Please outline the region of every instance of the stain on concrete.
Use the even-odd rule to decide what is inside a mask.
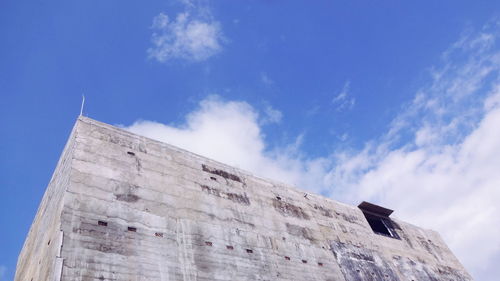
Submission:
[[[342,272],[346,280],[360,281],[369,280],[377,281],[380,280],[386,280],[397,281],[401,280],[435,281],[449,280],[458,281],[473,281],[466,274],[456,269],[447,266],[435,265],[431,265],[423,261],[395,255],[390,259],[386,258],[376,250],[364,248],[354,245],[337,241],[331,242],[331,250],[340,266]],[[405,279],[401,279],[402,275]]]
[[[115,197],[116,200],[126,202],[132,203],[137,202],[140,198],[139,196],[135,194],[139,188],[140,187],[132,184],[129,184],[117,182],[115,182],[115,188],[113,189],[113,193]]]
[[[337,261],[344,276],[345,280],[354,281],[379,281],[381,280],[402,281],[398,276],[396,271],[391,267],[389,263],[382,258],[378,253],[372,250],[337,241],[333,241],[331,244],[331,249]]]
[[[398,233],[400,238],[405,241],[410,248],[414,248],[413,244],[408,236],[402,231],[401,231]]]
[[[129,193],[125,194],[115,194],[115,198],[120,201],[129,202],[136,202],[138,201],[140,197],[136,195]]]
[[[130,141],[130,139],[121,136],[116,134],[101,134],[100,139],[104,141],[108,141],[114,144],[115,144],[134,150],[139,151],[143,153],[147,153],[146,146],[142,143],[138,143]]]
[[[112,135],[111,137],[110,135],[110,142],[139,151],[143,153],[147,153],[145,146],[141,143],[140,144],[134,143],[124,138],[120,137],[116,135]]]
[[[246,205],[250,205],[250,201],[246,194],[241,194],[226,192],[220,190],[206,185],[200,185],[201,189],[205,192],[212,195],[232,201],[241,204]]]
[[[273,199],[273,207],[284,216],[290,216],[297,217],[297,218],[309,220],[311,218],[310,217],[302,208],[287,202],[285,202],[281,200]]]
[[[315,204],[314,207],[314,209],[318,210],[321,214],[321,215],[331,218],[333,218],[333,211],[327,208]]]
[[[250,205],[250,201],[246,194],[240,195],[241,194],[231,193],[225,193],[228,199],[235,202],[246,205]]]
[[[97,245],[92,243],[92,244],[84,242],[82,243],[83,248],[91,249],[92,250],[96,250],[105,253],[111,253],[120,255],[125,256],[131,256],[136,255],[135,251],[132,250],[127,247],[123,247],[123,245],[117,244],[114,245],[110,243],[102,244]]]
[[[311,229],[304,227],[287,223],[286,222],[287,232],[290,234],[294,236],[309,240],[311,242],[315,240],[312,234],[313,233]]]
[[[450,267],[444,266],[433,266],[429,264],[422,261],[415,260],[405,257],[397,256],[393,256],[392,262],[395,266],[399,272],[401,276],[404,276],[411,280],[434,281],[448,280],[457,281],[471,281],[471,279],[459,271]]]
[[[212,168],[204,164],[202,164],[202,170],[206,172],[214,174],[222,177],[226,179],[228,179],[239,182],[242,182],[241,178],[236,175],[229,173],[223,170]]]
[[[335,212],[336,217],[341,218],[341,219],[350,223],[357,224],[359,223],[358,217],[351,215],[339,212]]]
[[[417,240],[422,247],[429,253],[434,256],[437,260],[441,260],[442,258],[439,247],[438,247],[430,240],[423,237],[418,236],[417,239]]]

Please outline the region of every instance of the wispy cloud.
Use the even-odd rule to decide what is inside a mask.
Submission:
[[[399,115],[395,118],[386,134],[368,143],[364,150],[356,153],[337,152],[337,164],[329,174],[329,182],[337,186],[336,194],[341,194],[344,200],[352,202],[367,199],[395,208],[399,216],[421,225],[438,230],[463,262],[481,280],[494,280],[499,272],[490,261],[500,256],[500,206],[496,203],[500,198],[500,160],[500,102],[500,50],[494,43],[499,39],[499,25],[495,24],[478,32],[467,33],[445,53],[441,67],[432,68],[432,80],[420,89],[412,102],[405,106]]]
[[[152,27],[153,31],[152,40],[153,47],[148,49],[149,57],[155,59],[160,62],[165,62],[172,59],[182,59],[190,61],[202,61],[207,59],[220,52],[224,41],[224,37],[221,29],[221,25],[218,21],[214,20],[211,12],[207,5],[190,1],[183,1],[185,9],[185,11],[180,13],[172,20],[168,15],[161,13],[154,18]]]
[[[372,201],[397,210],[395,215],[419,225],[438,230],[461,260],[478,280],[495,280],[500,273],[494,262],[500,260],[500,172],[500,78],[499,23],[494,23],[478,32],[467,32],[443,54],[443,61],[431,69],[428,83],[420,88],[413,100],[403,107],[383,135],[367,142],[364,148],[358,151],[339,150],[318,158],[307,157],[301,150],[302,135],[285,147],[270,147],[262,132],[264,123],[258,121],[274,113],[260,112],[247,103],[240,101],[226,101],[213,97],[203,100],[197,109],[186,116],[186,122],[181,126],[171,126],[149,121],[139,121],[130,126],[129,130],[176,145],[217,160],[272,178],[286,182],[351,203],[356,203],[362,200]],[[348,81],[331,102],[345,109],[355,104],[349,95],[350,85]],[[281,120],[282,114],[274,114],[276,120]]]
[[[332,99],[332,103],[337,111],[341,111],[348,110],[352,109],[354,106],[356,101],[354,97],[351,96],[349,92],[350,90],[350,81],[346,81],[341,91]]]
[[[262,83],[266,85],[270,85],[274,84],[274,81],[269,77],[267,73],[263,72],[261,72],[260,76]]]
[[[280,123],[283,115],[282,112],[272,107],[271,105],[267,104],[266,105],[264,109],[264,118],[263,120],[264,124],[269,123]]]

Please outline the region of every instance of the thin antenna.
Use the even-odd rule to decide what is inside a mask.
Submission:
[[[83,112],[84,105],[85,101],[85,97],[86,96],[82,95],[82,101],[81,105],[80,116],[82,116]]]

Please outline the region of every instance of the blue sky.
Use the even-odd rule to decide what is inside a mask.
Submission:
[[[500,197],[500,82],[499,78],[500,60],[500,1],[380,1],[376,2],[348,1],[191,1],[44,1],[2,0],[0,4],[0,124],[2,131],[0,142],[2,176],[0,180],[0,281],[12,280],[18,254],[60,153],[79,112],[82,93],[86,96],[85,115],[104,122],[122,126],[132,131],[168,142],[235,166],[352,204],[362,200],[370,200],[395,209],[395,215],[419,225],[438,230],[477,280],[494,280],[500,273],[500,223],[498,201]]]

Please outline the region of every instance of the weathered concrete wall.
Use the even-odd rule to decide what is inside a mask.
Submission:
[[[70,182],[65,193],[60,226],[65,235],[61,255],[64,260],[62,280],[322,280],[472,280],[436,233],[399,221],[394,221],[395,228],[401,240],[374,234],[358,207],[350,206],[312,194],[305,196],[304,192],[278,183],[256,177],[244,172],[159,142],[135,135],[117,128],[82,117],[77,124]]]
[[[61,211],[63,204],[63,198],[66,189],[69,185],[69,180],[71,172],[72,159],[75,142],[76,129],[77,125],[75,125],[66,144],[43,198],[33,222],[18,259],[15,277],[15,281],[44,280],[59,280],[62,268],[62,260],[60,257],[60,253],[63,237],[60,226]]]

